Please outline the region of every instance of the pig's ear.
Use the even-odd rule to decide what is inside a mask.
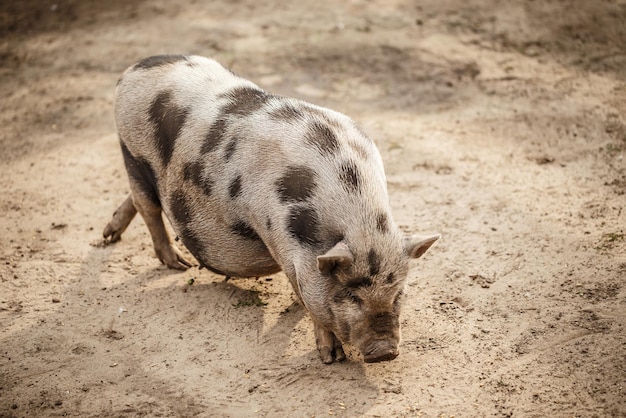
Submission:
[[[354,260],[353,255],[345,242],[342,240],[335,245],[334,247],[324,254],[317,257],[317,261],[318,269],[324,274],[328,274],[337,268],[346,268],[350,266]]]
[[[411,258],[419,258],[441,237],[440,233],[435,235],[423,236],[415,235],[404,238],[404,249],[406,254]]]

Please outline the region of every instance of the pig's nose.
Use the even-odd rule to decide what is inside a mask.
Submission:
[[[364,355],[364,361],[367,363],[379,362],[384,361],[389,361],[395,359],[399,354],[397,348],[386,346],[388,347],[378,347]]]

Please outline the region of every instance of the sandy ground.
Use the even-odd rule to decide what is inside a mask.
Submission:
[[[626,4],[624,0],[468,1],[458,0],[252,1],[42,1],[0,2],[0,417],[67,416],[398,416],[617,417],[626,415]],[[441,232],[444,238],[425,257],[412,264],[403,315],[401,355],[393,362],[366,365],[353,348],[344,364],[322,365],[315,350],[311,322],[282,275],[224,282],[223,277],[195,269],[180,273],[160,267],[143,222],[137,217],[120,243],[101,248],[101,231],[129,191],[112,118],[113,89],[122,70],[144,56],[170,52],[210,55],[270,91],[300,98],[347,113],[376,141],[385,162],[395,218],[406,232]]]

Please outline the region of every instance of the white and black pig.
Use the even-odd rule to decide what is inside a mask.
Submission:
[[[201,267],[226,276],[244,277],[274,274],[282,269],[313,320],[317,347],[324,364],[345,359],[342,343],[354,344],[368,362],[391,360],[398,356],[400,306],[410,258],[419,258],[440,236],[404,237],[392,218],[382,161],[374,143],[346,115],[304,102],[267,93],[248,80],[240,78],[211,59],[198,56],[168,55],[147,58],[130,67],[119,80],[116,91],[115,118],[132,193],[116,211],[104,231],[105,240],[118,241],[138,210],[148,226],[158,258],[170,268],[185,269],[191,265],[173,245],[160,214],[163,210],[174,230]]]

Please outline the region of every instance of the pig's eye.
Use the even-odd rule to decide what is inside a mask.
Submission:
[[[363,302],[363,300],[359,297],[351,293],[350,296],[350,300],[354,303],[360,306]]]

